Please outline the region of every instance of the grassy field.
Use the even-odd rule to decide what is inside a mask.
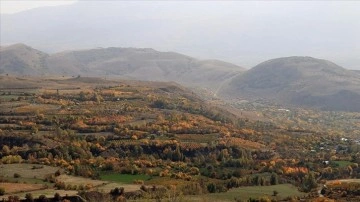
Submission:
[[[172,178],[168,177],[153,177],[153,178],[145,182],[146,185],[157,185],[166,186],[171,185],[180,186],[185,185],[191,183],[191,182],[185,180]]]
[[[346,167],[352,164],[352,162],[348,161],[334,161],[332,162],[336,164],[340,167]]]
[[[202,196],[185,196],[186,201],[219,201],[217,202],[224,201],[234,201],[235,198],[246,201],[250,198],[259,198],[265,196],[279,200],[279,199],[283,199],[290,196],[300,196],[305,195],[305,193],[299,192],[295,186],[288,184],[279,184],[281,185],[263,186],[255,186],[243,187],[231,189],[227,192],[223,193],[217,193],[209,194]],[[279,194],[276,196],[272,196],[275,189]]]
[[[34,179],[44,179],[46,175],[50,174],[54,174],[59,168],[48,166],[36,164],[4,164],[0,165],[0,176],[12,178],[16,172],[17,173],[20,174],[21,178]],[[32,168],[37,167],[37,170]]]
[[[30,178],[18,177],[20,178],[8,177],[0,177],[0,179],[4,180],[5,182],[14,183],[18,183],[35,184],[40,184],[45,185],[52,186],[53,184],[49,182],[46,182],[42,179]]]
[[[69,184],[72,185],[77,185],[77,186],[81,185],[85,185],[89,184],[93,186],[98,186],[102,185],[107,184],[107,182],[100,180],[95,180],[88,178],[81,177],[68,175],[61,175],[57,177],[58,180],[64,182],[66,186],[67,185]]]
[[[126,193],[127,192],[139,190],[141,185],[134,184],[130,184],[114,183],[107,183],[109,184],[102,185],[95,188],[95,190],[99,191],[103,193],[108,193],[113,189],[119,187],[123,187]]]
[[[100,175],[101,180],[109,181],[114,182],[122,183],[127,184],[131,184],[135,181],[133,180],[141,180],[145,181],[150,179],[150,176],[146,175],[136,175],[126,174],[108,173],[104,173]]]

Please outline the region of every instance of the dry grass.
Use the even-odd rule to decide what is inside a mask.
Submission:
[[[61,197],[62,196],[66,196],[66,195],[70,196],[77,195],[77,191],[71,190],[64,190],[46,189],[42,189],[44,190],[29,191],[25,191],[21,193],[15,194],[18,196],[23,199],[24,199],[26,194],[29,193],[31,193],[32,194],[34,198],[38,198],[40,195],[44,195],[49,198],[54,196],[55,193],[59,193]],[[7,194],[3,196],[0,196],[0,200],[7,199],[10,194]]]
[[[110,183],[108,184],[107,184],[96,187],[96,191],[97,190],[101,192],[108,193],[111,192],[109,191],[117,187],[123,187],[126,193],[127,192],[139,190],[141,185],[129,184],[114,183]]]
[[[29,191],[38,190],[44,188],[44,185],[40,184],[33,184],[15,183],[0,183],[0,187],[3,187],[5,190],[6,194],[13,193],[21,192],[25,192]]]
[[[44,113],[46,111],[51,110],[55,110],[59,108],[60,107],[56,105],[42,104],[31,105],[27,104],[28,105],[21,106],[16,108],[15,111],[17,113]]]
[[[68,184],[80,186],[78,185],[84,185],[84,186],[88,184],[93,186],[94,187],[107,184],[109,183],[106,181],[97,180],[93,180],[88,178],[79,177],[67,175],[60,175],[57,179],[63,182],[67,185]]]
[[[4,164],[0,165],[0,176],[9,177],[13,177],[14,173],[18,173],[23,178],[31,178],[44,179],[46,175],[55,173],[59,168],[36,164]],[[36,167],[42,166],[42,168],[36,169],[31,169],[35,166]]]

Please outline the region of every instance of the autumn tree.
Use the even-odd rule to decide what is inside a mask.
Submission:
[[[302,187],[305,192],[308,192],[317,187],[317,183],[315,178],[314,173],[310,172],[312,173],[310,173],[306,175],[304,180],[303,183]]]

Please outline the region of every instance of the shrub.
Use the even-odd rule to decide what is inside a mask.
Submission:
[[[216,191],[216,185],[214,183],[210,183],[207,185],[207,189],[209,193],[215,193]]]
[[[54,200],[57,201],[61,201],[62,198],[61,197],[59,193],[55,193],[54,196]]]
[[[16,178],[20,178],[22,176],[20,174],[16,173],[14,173],[13,177]]]
[[[38,199],[38,201],[43,202],[48,202],[49,201],[47,197],[44,195],[40,195]]]
[[[27,193],[25,196],[26,201],[29,202],[33,202],[34,200],[34,198],[32,194],[31,193]]]
[[[1,187],[0,188],[0,196],[4,195],[5,193],[5,188]]]

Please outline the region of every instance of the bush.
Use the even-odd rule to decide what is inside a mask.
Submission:
[[[122,187],[118,188],[117,186],[116,188],[111,190],[110,193],[113,197],[123,195],[124,193],[124,188]]]
[[[20,178],[22,176],[20,174],[16,173],[14,173],[13,177],[16,178]]]
[[[29,202],[33,202],[34,200],[34,198],[32,194],[31,193],[27,193],[25,196],[26,201]]]
[[[209,193],[215,193],[216,191],[216,185],[214,183],[210,183],[207,185],[207,189]]]
[[[54,196],[54,200],[57,201],[61,201],[62,198],[61,197],[59,193],[55,193]]]
[[[47,197],[44,195],[40,195],[38,199],[38,201],[43,202],[48,202],[49,201]]]
[[[0,188],[0,196],[5,195],[5,188],[1,187]]]

